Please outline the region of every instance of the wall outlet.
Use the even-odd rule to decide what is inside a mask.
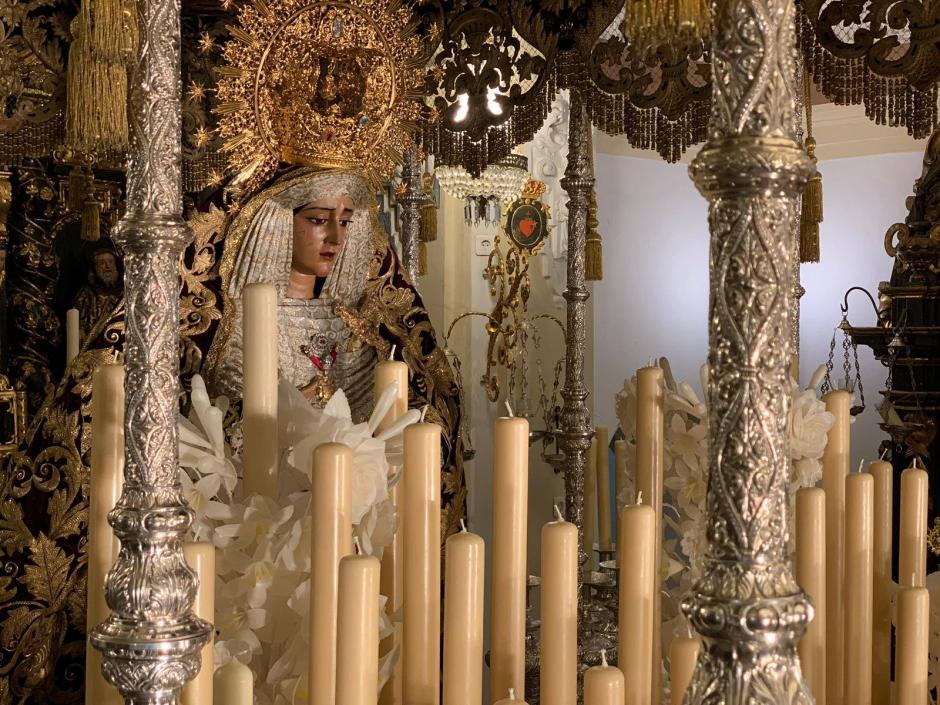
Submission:
[[[493,248],[493,236],[489,234],[477,234],[474,236],[475,254],[479,256],[488,256]]]

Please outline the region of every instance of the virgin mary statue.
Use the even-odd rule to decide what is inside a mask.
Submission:
[[[379,224],[374,187],[390,176],[394,160],[410,144],[405,128],[419,118],[423,60],[417,38],[404,33],[412,26],[408,9],[386,0],[359,0],[349,3],[272,0],[240,9],[236,40],[227,44],[217,92],[221,133],[232,170],[224,191],[205,200],[189,220],[195,239],[183,258],[181,270],[181,400],[191,375],[201,372],[213,393],[241,399],[243,375],[242,299],[246,285],[257,282],[273,283],[277,293],[279,375],[303,391],[312,404],[323,405],[338,388],[346,393],[354,420],[364,420],[372,409],[373,368],[377,360],[393,355],[409,366],[409,402],[443,427],[443,533],[452,533],[463,514],[466,494],[458,440],[458,390],[421,300]],[[91,333],[53,395],[45,403],[21,448],[0,467],[0,551],[5,569],[0,581],[0,702],[81,703],[84,677],[86,548],[91,432],[91,377],[99,364],[122,361],[125,311],[122,302]]]

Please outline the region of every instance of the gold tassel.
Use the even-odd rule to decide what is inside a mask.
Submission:
[[[68,146],[76,151],[105,153],[125,151],[128,145],[127,102],[127,73],[126,64],[133,48],[131,44],[136,38],[136,31],[130,31],[130,22],[123,0],[83,0],[81,8],[71,27],[73,38],[70,46],[67,73],[66,131]]]
[[[89,194],[87,200],[83,203],[81,225],[81,239],[87,241],[97,241],[100,237],[100,225],[101,205],[99,201],[95,198],[93,194]]]
[[[597,199],[595,190],[592,186],[588,206],[587,229],[585,248],[585,277],[587,281],[601,281],[603,277],[603,261],[602,240],[598,228],[599,223],[597,215]],[[591,171],[593,175],[593,148],[592,139],[588,140],[588,152],[590,156]]]
[[[603,279],[603,269],[602,242],[600,237],[591,238],[586,241],[585,258],[585,278],[589,281],[599,281]]]
[[[73,164],[68,176],[68,180],[67,209],[72,212],[79,212],[85,199],[87,177],[81,166]]]
[[[419,276],[423,276],[427,274],[428,263],[427,246],[424,241],[419,242],[418,257],[418,272]]]
[[[421,242],[434,242],[437,238],[437,210],[432,202],[421,207],[421,217],[419,238]]]
[[[823,220],[823,195],[821,174],[815,168],[817,161],[815,153],[816,141],[813,136],[812,130],[811,78],[807,72],[804,76],[805,93],[804,98],[807,128],[804,143],[806,151],[814,166],[814,172],[807,182],[804,189],[801,208],[799,254],[801,263],[820,262],[820,230],[819,225]]]
[[[437,212],[431,191],[432,185],[431,175],[425,171],[423,179],[424,190],[426,197],[426,202],[421,206],[420,237],[420,242],[431,242],[437,240]]]

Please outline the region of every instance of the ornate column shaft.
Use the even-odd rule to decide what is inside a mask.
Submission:
[[[137,59],[130,80],[129,117],[131,132],[127,177],[128,212],[115,233],[124,252],[126,274],[125,407],[125,481],[123,494],[108,518],[122,544],[118,558],[107,579],[106,596],[112,615],[92,632],[91,643],[103,653],[103,675],[120,690],[128,705],[157,705],[176,703],[179,689],[199,671],[201,647],[207,642],[210,626],[191,612],[197,580],[183,558],[182,545],[193,517],[183,498],[179,478],[177,427],[179,376],[179,257],[190,236],[181,216],[180,0],[137,0],[140,37]]]
[[[569,196],[568,212],[567,283],[565,293],[567,320],[565,383],[560,395],[563,399],[561,447],[565,455],[564,479],[565,483],[565,519],[577,525],[579,534],[579,561],[583,565],[588,557],[583,538],[583,509],[586,454],[590,448],[592,433],[590,414],[585,402],[588,395],[584,380],[584,368],[586,337],[585,321],[586,305],[589,295],[585,285],[585,247],[589,200],[594,181],[590,166],[589,133],[591,126],[583,99],[577,90],[572,89],[570,99],[568,163],[561,184]],[[579,642],[583,633],[579,630]]]
[[[419,243],[421,219],[421,208],[427,198],[424,192],[422,167],[417,148],[412,148],[406,151],[402,174],[402,183],[404,187],[404,193],[399,199],[402,205],[400,237],[402,249],[402,262],[413,284],[417,286],[419,274]]]
[[[683,608],[705,643],[685,702],[690,705],[808,705],[813,702],[801,675],[796,644],[813,612],[790,570],[787,558],[787,490],[790,472],[787,431],[790,394],[787,376],[791,346],[792,244],[798,199],[812,166],[795,138],[797,76],[795,68],[794,0],[726,0],[716,4],[712,54],[713,100],[708,142],[692,164],[689,173],[710,204],[710,289],[709,476],[707,500],[709,548],[702,577]]]

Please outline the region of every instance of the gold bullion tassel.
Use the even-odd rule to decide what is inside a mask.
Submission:
[[[808,155],[811,159],[814,166],[814,172],[807,182],[803,191],[800,224],[800,262],[818,262],[820,258],[820,224],[823,220],[823,195],[821,174],[815,168],[817,161],[815,152],[816,142],[812,134],[811,77],[807,74],[804,78],[805,87],[806,136],[804,143]]]
[[[585,277],[587,281],[599,281],[603,279],[603,262],[602,241],[598,229],[597,204],[596,191],[592,185],[589,198],[587,220],[587,229],[585,247]],[[589,157],[591,174],[593,176],[594,172],[593,141],[590,129],[587,147]]]
[[[424,189],[426,197],[425,203],[421,206],[420,215],[420,225],[419,238],[422,243],[431,242],[437,240],[437,212],[431,191],[431,179],[430,174],[424,173]]]
[[[418,272],[419,276],[423,276],[427,274],[428,262],[427,245],[424,241],[420,241],[418,249]]]
[[[634,46],[638,48],[641,54],[651,53],[663,45],[674,46],[686,46],[706,41],[710,35],[711,25],[710,4],[708,0],[626,0],[623,32]]]
[[[81,229],[81,239],[87,241],[97,241],[100,237],[100,225],[101,205],[99,201],[95,198],[94,194],[90,192],[83,204],[82,210]]]
[[[87,176],[83,168],[79,165],[73,164],[68,175],[68,184],[67,209],[71,212],[79,212],[85,199]]]
[[[80,152],[120,152],[128,147],[127,98],[127,60],[136,47],[136,18],[125,11],[124,0],[83,0],[80,11],[71,25],[73,40],[70,45],[67,78],[66,128],[68,146]]]

